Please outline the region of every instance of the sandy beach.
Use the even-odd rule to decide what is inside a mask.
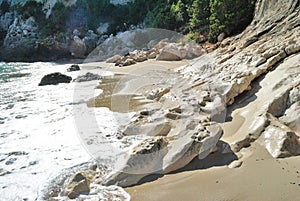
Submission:
[[[300,156],[296,157],[283,159],[273,159],[260,145],[256,144],[250,150],[242,151],[244,160],[241,168],[231,169],[226,165],[218,167],[214,166],[206,169],[184,171],[179,173],[166,175],[153,182],[146,183],[135,187],[125,189],[131,196],[133,201],[159,201],[163,200],[170,201],[180,201],[184,200],[197,201],[203,200],[224,201],[252,201],[263,200],[267,201],[288,200],[299,200],[300,186],[300,175],[299,171],[300,163]],[[221,156],[222,158],[227,156]]]
[[[210,154],[207,158],[200,160],[196,157],[191,163],[177,171],[154,179],[146,179],[146,182],[136,186],[124,188],[131,196],[132,201],[180,201],[184,200],[195,201],[205,200],[224,201],[252,201],[263,200],[267,201],[286,200],[299,200],[300,188],[300,156],[279,159],[273,158],[259,140],[251,144],[251,147],[243,148],[237,153],[225,151],[220,148],[217,152]],[[281,80],[278,76],[283,77],[286,66],[283,65],[265,77],[263,81],[259,80],[252,84],[253,91],[247,93],[237,99],[235,104],[227,109],[227,121],[221,124],[224,133],[218,146],[221,147],[227,144],[231,144],[243,137],[256,117],[257,107],[269,97],[268,90],[278,83],[269,84],[275,79]],[[116,68],[104,63],[85,64],[87,68],[91,67],[108,65],[108,70],[121,75],[128,75],[132,74],[141,75],[141,72],[153,69],[153,66],[161,66],[173,70],[179,67],[191,63],[191,61],[172,62],[162,62],[150,60],[130,67]],[[291,61],[297,63],[299,60],[299,56],[295,56]],[[139,88],[138,82],[135,82],[132,89]],[[254,90],[259,87],[264,88],[261,90]],[[100,88],[103,88],[100,83]]]
[[[168,174],[156,180],[134,187],[126,188],[126,190],[132,197],[132,201],[159,201],[163,200],[170,201],[180,201],[184,200],[197,201],[203,200],[226,201],[242,201],[246,200],[253,201],[262,200],[266,201],[289,200],[299,200],[300,190],[300,156],[278,159],[271,156],[264,145],[263,139],[259,139],[250,145],[242,149],[238,152],[225,152],[220,149],[216,152],[211,154],[202,161],[195,158],[190,164],[173,174]],[[273,71],[252,83],[252,90],[237,98],[234,104],[228,107],[227,112],[227,120],[221,124],[224,131],[221,141],[231,144],[244,138],[249,131],[259,112],[263,110],[270,97],[275,97],[286,87],[281,80],[285,80],[297,71],[285,70],[291,66],[296,66],[300,58],[299,54],[286,61],[289,64],[281,64]]]

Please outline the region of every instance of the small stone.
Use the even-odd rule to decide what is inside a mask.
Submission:
[[[74,65],[70,65],[72,66],[67,69],[68,72],[79,71],[80,69],[79,65],[76,64],[72,64]]]
[[[239,160],[236,160],[234,161],[227,166],[232,169],[233,168],[237,168],[241,167],[241,166],[243,162]]]
[[[25,115],[18,115],[14,118],[18,119],[22,119],[28,117]]]
[[[182,117],[178,114],[174,113],[168,113],[167,112],[166,117],[173,120],[179,119]]]
[[[127,66],[131,65],[136,64],[136,61],[134,59],[128,58],[123,64],[123,66]]]
[[[10,158],[9,160],[4,163],[7,165],[11,165],[18,159],[16,158]]]
[[[81,194],[87,194],[90,190],[90,182],[83,173],[78,173],[72,177],[70,181],[67,185],[66,189],[64,190],[63,195],[67,196],[69,197],[67,198],[74,199],[80,195]]]
[[[155,59],[157,55],[158,54],[154,51],[150,53],[148,57],[150,59]]]

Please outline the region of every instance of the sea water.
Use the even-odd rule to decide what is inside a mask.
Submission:
[[[68,65],[60,65],[52,63],[46,63],[38,62],[36,63],[0,63],[0,154],[0,200],[34,200],[39,197],[40,189],[48,182],[51,177],[60,173],[63,169],[93,160],[93,156],[91,156],[82,144],[82,136],[78,135],[78,120],[74,119],[74,105],[86,107],[85,102],[74,102],[74,94],[75,88],[84,89],[87,87],[95,87],[99,81],[93,81],[81,84],[74,83],[44,86],[37,86],[44,75],[55,72],[61,72],[75,78],[78,76],[78,72],[66,72]],[[107,128],[113,128],[115,123],[108,109],[102,108],[96,111],[96,116],[99,112],[98,119]],[[87,97],[82,97],[83,101],[97,94],[86,94]],[[95,129],[91,131],[95,133]]]

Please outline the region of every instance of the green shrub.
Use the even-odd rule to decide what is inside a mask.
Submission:
[[[210,21],[210,28],[209,39],[211,42],[215,42],[218,35],[222,32],[226,32],[227,35],[232,35],[240,32],[252,21],[255,4],[255,0],[210,0],[210,9],[211,15],[209,19]]]
[[[209,4],[209,0],[194,0],[192,4],[188,9],[188,13],[190,18],[188,24],[189,30],[195,32],[195,31],[203,33],[207,33],[209,30],[209,21],[210,13]]]

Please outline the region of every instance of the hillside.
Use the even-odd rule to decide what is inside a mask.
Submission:
[[[133,1],[111,1],[107,0],[95,1],[78,0],[68,1],[61,0],[57,1],[53,0],[49,1],[32,0],[22,1],[2,0],[0,3],[0,44],[2,47],[0,53],[0,60],[9,61],[51,61],[61,59],[66,59],[77,58],[84,59],[93,49],[99,45],[109,37],[128,30],[134,30],[140,28],[160,28],[179,32],[186,35],[197,42],[202,43],[208,40],[214,43],[219,41],[227,37],[241,32],[252,21],[253,15],[255,0],[245,0],[239,1],[229,0],[225,1],[213,0],[199,0],[195,1],[187,0],[180,0],[164,1],[166,0],[152,1],[139,0]]]

